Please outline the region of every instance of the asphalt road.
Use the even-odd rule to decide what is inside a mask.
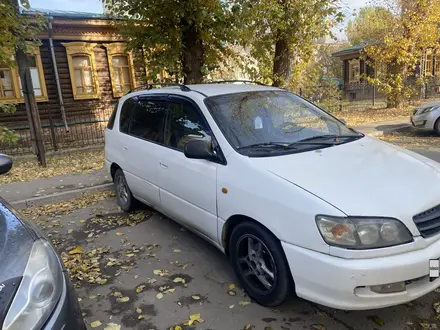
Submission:
[[[92,325],[101,324],[93,329],[103,329],[110,323],[120,325],[122,329],[166,329],[179,324],[184,329],[245,329],[248,323],[251,329],[313,329],[317,330],[410,329],[440,329],[440,323],[432,306],[435,302],[440,301],[440,292],[434,292],[411,303],[399,306],[377,310],[349,312],[331,309],[293,297],[276,309],[266,308],[251,302],[238,285],[227,259],[222,253],[203,240],[163,216],[145,207],[140,214],[129,215],[118,210],[114,198],[106,199],[90,206],[91,201],[100,198],[83,198],[80,202],[66,201],[57,205],[50,205],[33,211],[30,216],[44,212],[52,215],[39,217],[34,220],[50,235],[60,252],[71,251],[76,245],[88,252],[82,267],[76,267],[74,273],[81,275],[83,281],[75,280],[81,305],[90,329]],[[205,322],[188,327],[181,324],[197,313]],[[87,277],[93,282],[98,278],[106,280],[105,284],[87,283]],[[228,294],[229,284],[235,284],[235,297]],[[67,264],[72,263],[73,255],[68,255]],[[323,281],[325,281],[325,272],[323,268]]]

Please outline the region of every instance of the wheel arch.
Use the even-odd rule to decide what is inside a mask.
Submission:
[[[115,174],[118,169],[119,169],[123,170],[122,169],[117,163],[112,163],[110,167],[110,172],[112,180],[113,182],[114,180]]]
[[[240,214],[236,214],[229,217],[223,226],[222,230],[221,241],[223,247],[226,255],[229,257],[229,242],[230,236],[235,227],[239,224],[245,221],[253,222],[259,225],[264,228],[277,239],[280,240],[275,233],[269,228],[264,225],[259,221],[251,217],[244,215]]]

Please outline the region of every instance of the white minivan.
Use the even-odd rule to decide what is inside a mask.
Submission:
[[[380,308],[410,301],[428,293],[440,286],[438,263],[440,255],[440,164],[417,154],[363,135],[313,104],[286,90],[252,84],[218,84],[180,85],[158,89],[148,85],[146,89],[130,93],[121,98],[108,124],[105,141],[106,165],[116,185],[118,203],[124,211],[131,211],[137,200],[151,206],[208,240],[228,256],[240,283],[252,299],[265,306],[275,306],[282,303],[290,293],[311,301],[338,309],[351,310]]]

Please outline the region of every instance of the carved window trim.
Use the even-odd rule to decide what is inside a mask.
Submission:
[[[112,86],[113,95],[116,99],[124,95],[124,91],[117,91],[116,87],[115,72],[114,73],[113,58],[115,56],[124,56],[127,58],[131,89],[136,88],[136,83],[134,71],[133,57],[131,52],[126,50],[126,44],[117,42],[118,43],[113,43],[103,44],[107,51],[107,56],[110,75]]]
[[[67,43],[60,43],[65,47],[68,61],[69,71],[72,87],[73,96],[74,100],[92,99],[96,99],[100,98],[100,92],[99,85],[96,68],[95,58],[94,53],[94,49],[97,45],[96,43],[78,42],[71,42]],[[94,89],[94,93],[81,94],[77,92],[75,77],[75,70],[73,64],[73,56],[88,56],[91,68],[92,82]]]
[[[27,45],[28,50],[27,55],[35,57],[36,66],[38,74],[39,79],[39,83],[41,91],[41,95],[36,97],[37,102],[48,102],[48,97],[44,74],[40,51],[40,46]],[[12,84],[14,95],[13,97],[0,97],[0,104],[17,104],[24,103],[24,98],[21,94],[20,82],[19,75],[18,65],[16,64],[15,66],[7,68],[1,68],[0,70],[7,70],[11,72]],[[15,59],[14,54],[10,58]]]
[[[359,83],[360,81],[360,59],[353,59],[348,61],[349,65],[349,83]],[[358,73],[356,77],[353,77],[353,74],[355,69],[357,69]]]

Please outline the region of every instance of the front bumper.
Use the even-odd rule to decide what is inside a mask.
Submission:
[[[64,271],[64,282],[63,291],[59,301],[54,311],[48,320],[42,330],[86,330],[86,328],[79,305],[77,296],[71,285],[67,275]]]
[[[437,118],[435,114],[437,113],[435,112],[432,112],[428,113],[412,115],[410,118],[411,123],[414,128],[422,130],[433,130]]]
[[[322,305],[338,309],[349,310],[363,310],[387,307],[405,303],[418,298],[434,290],[440,286],[440,278],[430,281],[429,274],[429,259],[440,259],[440,240],[423,249],[390,256],[367,259],[344,259],[320,253],[282,242],[283,248],[289,264],[295,284],[296,292],[298,296]],[[370,290],[370,286],[389,284],[406,280],[406,291],[395,293],[376,293]]]

